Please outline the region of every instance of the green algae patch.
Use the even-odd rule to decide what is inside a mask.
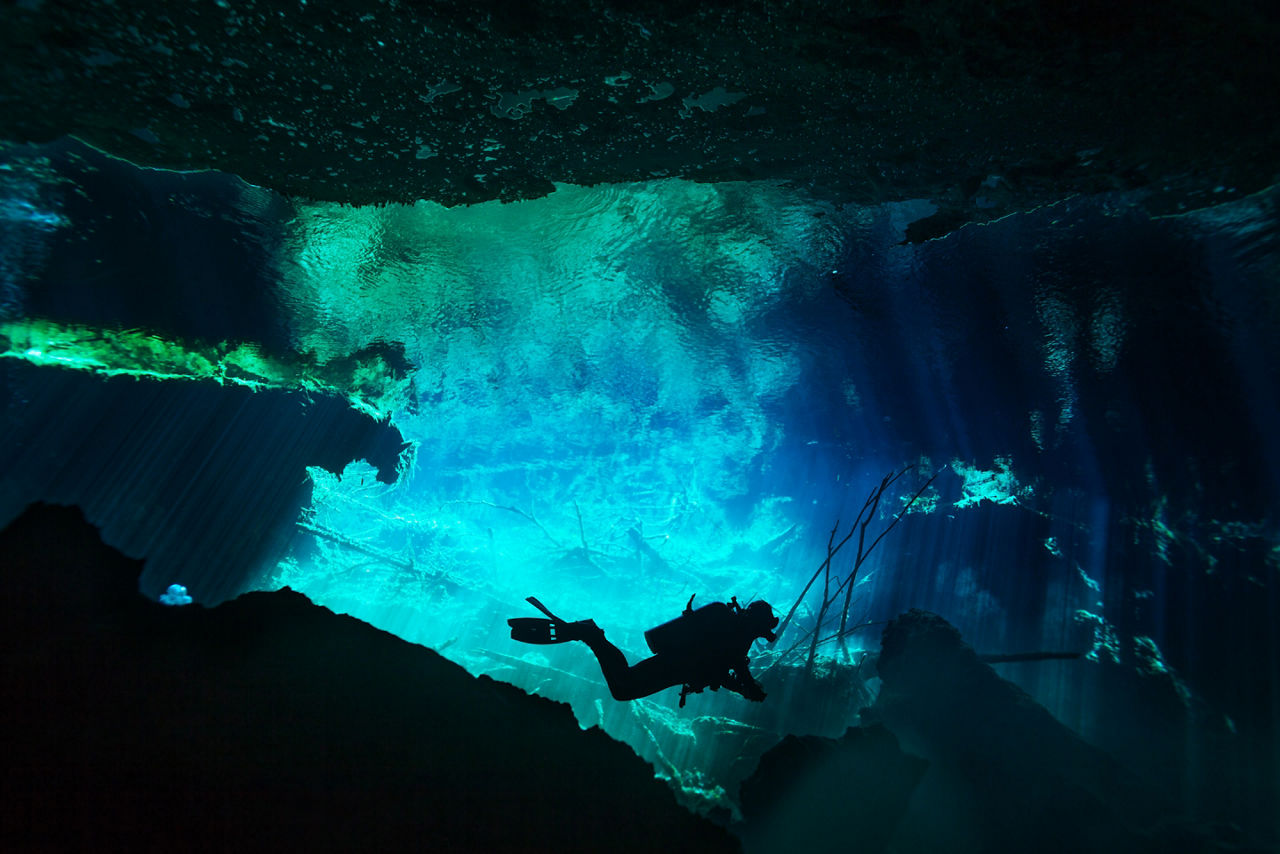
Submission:
[[[210,381],[258,390],[275,389],[333,395],[347,399],[353,408],[383,420],[408,396],[409,380],[403,358],[392,348],[378,344],[323,363],[304,355],[288,360],[265,355],[254,342],[185,342],[169,339],[138,329],[110,330],[43,320],[27,320],[0,324],[0,358],[20,359],[35,365],[85,371],[105,377],[130,376],[140,379],[171,381]]]

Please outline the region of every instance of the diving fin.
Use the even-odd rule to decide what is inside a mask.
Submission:
[[[539,618],[512,618],[507,621],[511,629],[511,635],[512,639],[520,642],[534,644],[554,644],[567,642],[576,638],[566,637],[560,631],[567,624],[555,620]]]
[[[576,640],[583,640],[601,633],[598,627],[590,620],[568,622],[558,617],[533,596],[527,597],[527,601],[550,618],[509,618],[508,622],[513,640],[533,644],[556,644]]]
[[[535,597],[531,596],[526,600],[550,619],[534,618],[512,618],[508,620],[512,639],[521,642],[533,644],[553,644],[566,642],[573,639],[563,635],[561,630],[567,623],[555,615]]]

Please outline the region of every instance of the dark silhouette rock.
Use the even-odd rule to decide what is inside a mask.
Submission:
[[[884,631],[878,669],[883,682],[878,699],[863,718],[881,722],[901,739],[905,750],[931,761],[894,846],[900,852],[947,851],[1134,852],[1252,850],[1239,834],[1181,819],[1172,803],[1105,752],[1084,741],[1014,684],[1001,678],[966,645],[957,630],[936,614],[913,609],[890,623]]]
[[[2,656],[0,734],[1,847],[5,850],[95,850],[734,851],[739,845],[725,830],[678,807],[671,793],[629,749],[595,729],[583,733],[567,707],[467,672],[428,650],[321,607],[296,592],[252,593],[214,608],[161,606],[136,595],[139,564],[104,546],[78,510],[35,504],[0,534]]]
[[[789,736],[762,757],[755,774],[741,785],[741,800],[744,822],[742,833],[746,850],[763,852],[795,850],[813,854],[820,852],[878,852],[886,849],[928,762],[901,752],[896,738],[883,727],[850,728],[840,739]]]

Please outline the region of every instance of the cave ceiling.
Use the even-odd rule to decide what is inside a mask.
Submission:
[[[159,168],[224,170],[292,197],[363,205],[430,200],[449,205],[539,197],[561,183],[588,185],[678,177],[700,181],[781,180],[840,204],[930,199],[939,211],[907,232],[915,240],[1083,193],[1141,189],[1152,213],[1176,213],[1249,193],[1274,184],[1279,164],[1280,66],[1272,58],[1280,17],[1266,5],[1196,0],[1156,5],[1096,2],[797,2],[789,3],[585,2],[319,2],[315,0],[123,0],[93,3],[24,0],[3,3],[0,139],[40,143],[70,134],[131,162]]]

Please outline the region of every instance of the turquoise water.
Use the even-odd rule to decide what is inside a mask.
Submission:
[[[606,601],[635,629],[643,629],[694,594],[784,597],[777,561],[752,552],[780,538],[801,541],[796,528],[817,501],[760,484],[790,475],[772,470],[787,444],[820,443],[824,426],[787,424],[786,399],[823,368],[822,315],[849,310],[822,282],[841,263],[856,216],[832,211],[776,186],[700,185],[671,181],[633,187],[565,188],[544,200],[449,210],[434,205],[354,211],[335,206],[303,209],[285,249],[286,289],[299,346],[326,355],[352,352],[377,341],[400,341],[416,371],[392,421],[417,445],[407,479],[391,488],[361,487],[356,477],[325,478],[316,509],[317,523],[338,527],[358,517],[417,554],[429,551],[435,568],[514,602],[533,592],[573,613],[597,615]],[[820,477],[799,471],[808,492],[834,487],[847,471]],[[797,304],[812,314],[794,317]]]
[[[1134,195],[1075,199],[919,244],[903,243],[907,224],[933,211],[927,203],[837,208],[779,184],[670,182],[563,188],[539,200],[448,209],[432,204],[358,208],[290,201],[226,176],[161,173],[31,151],[10,155],[0,227],[6,446],[0,512],[40,498],[81,502],[111,542],[149,561],[142,589],[152,596],[179,582],[206,604],[242,589],[288,586],[466,665],[572,705],[583,726],[601,725],[650,760],[693,804],[731,806],[734,788],[776,732],[840,732],[875,694],[874,656],[883,622],[912,606],[942,613],[980,653],[1081,652],[1080,661],[1008,665],[1001,670],[1077,731],[1094,736],[1122,698],[1100,688],[1115,671],[1151,678],[1239,730],[1267,721],[1267,682],[1250,675],[1275,666],[1272,614],[1280,556],[1276,503],[1280,473],[1274,192],[1178,218],[1151,219]],[[633,660],[646,652],[642,633],[695,601],[764,599],[795,618],[776,646],[753,653],[770,698],[759,706],[732,695],[696,695],[680,710],[675,689],[625,705],[610,700],[591,654],[580,645],[533,648],[511,642],[505,619],[532,615],[531,594],[568,619],[593,618]],[[326,421],[299,427],[293,416],[321,402],[384,420],[409,444],[397,468],[384,459],[274,466],[263,448],[306,449],[323,444]],[[852,545],[800,596],[883,476],[902,471],[867,524],[872,539],[921,495],[858,570],[847,611],[820,608],[855,567]],[[104,428],[146,385],[201,390],[130,415],[129,425]],[[805,675],[806,635],[822,615],[815,672]],[[240,414],[202,421],[198,407],[221,400]],[[143,430],[137,460],[111,450]],[[252,414],[239,395],[273,401]],[[841,617],[858,630],[832,641]],[[75,401],[56,391],[74,374]],[[267,511],[249,499],[279,493]]]

